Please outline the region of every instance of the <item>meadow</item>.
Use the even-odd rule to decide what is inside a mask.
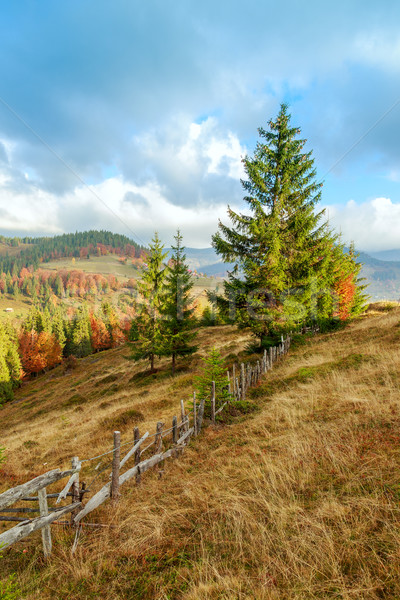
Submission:
[[[7,550],[2,557],[2,578],[16,571],[21,597],[27,600],[101,598],[107,600],[125,599],[240,600],[335,598],[348,599],[400,598],[400,478],[400,392],[400,308],[396,305],[377,305],[361,318],[338,332],[298,337],[285,360],[275,366],[259,386],[250,391],[246,410],[228,413],[215,427],[209,425],[180,458],[165,465],[161,481],[155,473],[145,473],[140,488],[129,484],[116,507],[106,504],[90,516],[92,520],[107,526],[97,530],[84,530],[74,557],[69,556],[74,532],[67,528],[53,526],[54,552],[47,564],[42,558],[39,533]],[[145,363],[132,363],[127,346],[78,360],[78,366],[69,372],[64,365],[22,386],[14,402],[5,405],[1,412],[1,445],[6,447],[7,460],[1,467],[2,490],[54,467],[68,467],[71,456],[89,457],[112,447],[112,429],[121,429],[123,442],[131,437],[134,425],[153,431],[158,420],[169,423],[183,397],[188,406],[201,361],[199,354],[183,363],[173,379],[167,362],[160,362],[156,373],[149,375]],[[203,355],[213,344],[220,348],[228,363],[255,358],[244,351],[250,336],[229,326],[201,329],[199,339]],[[92,478],[94,465],[90,462],[80,479]]]

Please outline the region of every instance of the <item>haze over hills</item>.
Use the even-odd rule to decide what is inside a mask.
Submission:
[[[368,285],[368,293],[371,297],[371,301],[384,300],[398,300],[400,297],[400,249],[369,254],[364,252],[360,252],[358,261],[363,263],[363,265],[360,276],[365,278]],[[186,248],[187,261],[190,267],[199,271],[209,276],[214,276],[225,277],[227,272],[233,267],[233,263],[224,263],[221,259],[215,252],[213,248],[205,248],[201,249],[191,248]]]

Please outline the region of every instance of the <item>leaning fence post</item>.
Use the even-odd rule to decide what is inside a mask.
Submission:
[[[116,502],[118,501],[120,495],[119,490],[119,481],[120,459],[120,431],[114,431],[114,446],[112,466],[111,494],[110,494],[113,501]]]
[[[215,385],[215,381],[212,381],[211,400],[211,419],[213,424],[215,424],[215,412],[216,396]]]
[[[52,549],[51,530],[50,525],[46,525],[46,526],[42,528],[42,539],[44,555],[47,558],[51,553]],[[48,516],[49,512],[48,510],[47,495],[46,488],[42,488],[44,489],[38,490],[38,495],[40,515],[42,517]]]

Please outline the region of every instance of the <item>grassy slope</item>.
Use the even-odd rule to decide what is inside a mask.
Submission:
[[[0,256],[3,256],[7,254],[10,256],[14,256],[20,254],[22,250],[24,250],[32,247],[32,245],[30,244],[22,244],[22,243],[18,246],[14,247],[6,245],[7,244],[0,243]]]
[[[305,598],[400,598],[399,512],[400,420],[399,367],[400,309],[383,314],[377,313],[341,332],[307,339],[252,392],[252,400],[260,410],[205,430],[178,461],[166,463],[163,481],[158,481],[156,473],[146,474],[141,489],[128,484],[116,509],[107,503],[93,515],[92,520],[112,524],[114,528],[84,532],[74,559],[70,561],[71,532],[52,529],[56,538],[54,555],[46,566],[40,557],[39,534],[7,551],[2,561],[4,575],[16,570],[27,600],[52,598],[159,599],[211,600]],[[49,468],[68,464],[63,457],[92,455],[110,445],[112,427],[127,409],[142,412],[141,430],[176,413],[180,397],[189,398],[198,358],[174,379],[159,373],[154,382],[129,381],[139,367],[123,359],[124,349],[85,359],[71,375],[63,376],[61,367],[20,390],[17,401],[2,410],[2,442],[7,448],[8,460],[3,469],[3,487]],[[216,328],[200,333],[203,347],[217,340],[227,354],[242,350],[244,342],[232,328]],[[95,384],[108,375],[117,374],[120,387],[107,393],[112,383]],[[135,418],[122,427],[125,440],[135,423]],[[79,405],[70,400],[77,393],[85,399]]]

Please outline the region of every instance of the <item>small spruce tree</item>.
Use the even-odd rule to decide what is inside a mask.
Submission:
[[[161,324],[160,313],[164,299],[164,281],[166,276],[164,261],[167,255],[156,231],[149,247],[149,253],[147,259],[142,268],[142,278],[138,284],[138,290],[141,296],[142,301],[138,303],[138,314],[132,324],[132,329],[135,339],[132,356],[134,360],[147,359],[150,361],[150,367],[152,372],[154,369],[154,364],[155,356],[163,356],[164,350],[161,329]]]
[[[216,406],[220,405],[232,398],[229,392],[229,383],[227,375],[227,369],[219,351],[214,346],[206,356],[202,358],[203,366],[201,374],[195,378],[197,399],[201,400],[205,399],[205,405],[210,407],[211,401],[212,383],[214,380],[215,384]]]
[[[188,356],[194,353],[198,347],[192,343],[198,333],[193,330],[196,322],[193,303],[190,293],[193,286],[193,280],[186,263],[185,249],[182,245],[182,236],[178,230],[175,237],[176,245],[172,247],[173,252],[166,275],[162,302],[160,308],[160,313],[162,318],[161,327],[164,348],[162,354],[172,357],[172,374],[175,374],[176,357]]]

